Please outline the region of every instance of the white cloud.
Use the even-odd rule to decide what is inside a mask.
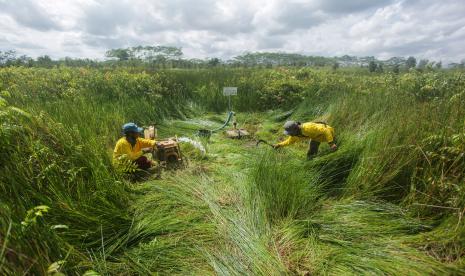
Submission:
[[[20,53],[36,56],[46,54],[56,57],[64,56],[102,58],[106,49],[141,45],[172,45],[182,47],[187,57],[200,57],[215,56],[226,58],[248,51],[283,51],[330,56],[347,54],[363,56],[372,55],[384,58],[392,56],[406,56],[411,55],[438,60],[459,60],[465,57],[462,49],[465,44],[465,2],[453,0],[436,1],[432,0],[357,0],[346,1],[328,0],[200,0],[196,1],[184,0],[66,0],[57,1],[36,0],[0,0],[0,50],[15,49]]]

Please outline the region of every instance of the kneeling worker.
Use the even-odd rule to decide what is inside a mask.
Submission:
[[[124,136],[118,140],[114,149],[113,156],[113,161],[115,165],[119,164],[124,159],[128,159],[132,161],[136,164],[138,168],[143,170],[147,170],[152,167],[153,163],[147,157],[142,155],[145,153],[151,152],[156,144],[155,140],[145,139],[139,137],[143,129],[139,127],[134,123],[126,123],[122,128]]]
[[[334,141],[334,129],[330,126],[325,123],[321,122],[309,122],[301,124],[301,122],[289,121],[284,124],[285,134],[290,136],[284,141],[280,143],[273,145],[274,148],[278,148],[290,145],[303,140],[310,140],[309,148],[307,154],[307,158],[308,160],[312,159],[314,155],[318,154],[318,149],[321,142],[327,142],[333,152],[337,150],[337,146]]]

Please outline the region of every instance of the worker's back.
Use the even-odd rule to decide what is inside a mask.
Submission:
[[[301,126],[302,135],[316,141],[321,142],[332,142],[333,140],[334,133],[334,129],[330,126],[324,123],[306,122],[308,123],[303,123]]]

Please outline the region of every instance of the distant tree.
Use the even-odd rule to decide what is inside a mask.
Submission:
[[[384,62],[385,65],[390,66],[400,65],[399,66],[405,65],[406,61],[407,60],[403,57],[392,57]]]
[[[208,65],[212,67],[216,67],[217,66],[221,63],[220,59],[216,58],[212,58],[208,61]]]
[[[440,61],[435,64],[435,68],[439,70],[440,69],[442,69],[442,61]]]
[[[431,61],[427,63],[425,67],[427,71],[434,71],[436,67],[436,65],[437,63],[435,61]]]
[[[363,66],[368,66],[369,68],[369,66],[372,61],[374,62],[376,61],[375,57],[371,56],[367,56],[365,57],[360,57],[359,60],[359,64]]]
[[[336,60],[332,58],[322,57],[308,56],[299,54],[278,52],[258,52],[252,53],[248,52],[241,55],[235,57],[229,63],[238,66],[244,66],[248,67],[259,66],[264,66],[266,67],[273,66],[332,66]]]
[[[128,65],[135,66],[140,66],[144,62],[149,63],[152,68],[152,66],[164,68],[170,68],[176,65],[185,65],[185,63],[181,62],[183,54],[182,49],[180,48],[169,46],[137,46],[135,47],[115,49],[111,49],[106,52],[106,57],[111,58],[115,58],[119,61],[129,61]]]
[[[385,72],[384,71],[384,69],[382,63],[378,63],[376,67],[376,72],[381,73]]]
[[[129,50],[134,57],[142,60],[148,61],[161,59],[162,56],[164,60],[180,60],[183,55],[182,48],[175,47],[171,46],[139,46],[135,47],[129,48]]]
[[[16,57],[15,64],[17,66],[26,66],[31,67],[33,63],[33,59],[30,57],[26,55],[22,55],[17,58]]]
[[[334,70],[337,70],[339,67],[340,66],[338,62],[334,62],[332,66],[333,71]]]
[[[8,66],[13,65],[16,59],[16,51],[12,50],[9,50],[4,52],[0,51],[0,65],[3,65]]]
[[[427,66],[429,62],[429,60],[427,59],[421,59],[418,64],[417,67],[417,68],[421,69],[425,69]]]
[[[125,61],[129,59],[130,57],[129,51],[128,49],[124,49],[120,48],[122,49],[112,49],[107,51],[106,53],[106,57],[112,58],[116,58],[120,61]]]
[[[465,61],[460,62],[462,63],[455,63],[457,62],[451,63],[450,63],[447,65],[451,68],[457,69],[461,69],[465,68]]]
[[[411,56],[409,57],[408,58],[406,62],[406,65],[407,69],[413,68],[417,66],[416,65],[417,61],[416,61],[415,57]]]
[[[44,67],[49,68],[53,66],[53,61],[50,56],[46,55],[42,56],[39,56],[37,59],[36,64],[40,67]]]
[[[370,61],[368,66],[369,70],[369,72],[375,72],[377,70],[377,66],[376,62],[372,60],[373,61]]]
[[[393,71],[395,74],[399,74],[400,72],[400,66],[401,65],[397,64],[393,66]]]
[[[297,66],[302,67],[306,66],[308,62],[306,59],[300,59],[302,60],[298,60],[296,64]]]

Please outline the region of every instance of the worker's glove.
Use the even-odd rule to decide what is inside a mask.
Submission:
[[[334,152],[335,151],[338,149],[337,145],[334,143],[333,142],[330,146],[330,150]]]

